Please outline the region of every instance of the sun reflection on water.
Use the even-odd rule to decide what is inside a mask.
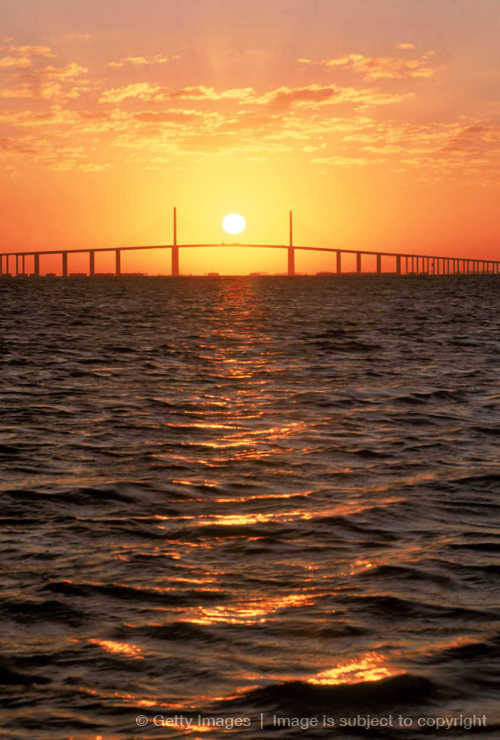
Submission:
[[[134,659],[143,659],[141,648],[138,646],[130,643],[107,640],[89,639],[89,643],[97,645],[110,654],[119,655]]]
[[[370,652],[339,664],[333,668],[321,672],[307,680],[308,683],[316,685],[329,685],[354,684],[371,681],[379,681],[405,672],[387,664],[387,659],[383,654],[375,652]]]
[[[249,625],[266,622],[272,614],[284,609],[307,606],[312,605],[321,594],[290,594],[285,596],[250,599],[244,602],[239,602],[227,605],[219,605],[207,607],[198,606],[191,616],[186,616],[184,620],[195,624],[212,625],[220,623]]]

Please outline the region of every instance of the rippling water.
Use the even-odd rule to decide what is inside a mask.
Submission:
[[[1,681],[3,685],[2,736],[20,738],[226,737],[228,728],[246,738],[329,737],[500,737],[500,641],[499,582],[500,283],[496,277],[349,277],[7,280],[0,283],[2,532]],[[386,719],[386,728],[363,728],[363,717]],[[439,717],[455,721],[452,729],[434,729]],[[484,715],[488,726],[467,727],[467,720]],[[283,717],[303,726],[277,727]]]

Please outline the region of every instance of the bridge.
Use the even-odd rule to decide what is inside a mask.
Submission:
[[[346,249],[339,247],[324,247],[296,245],[293,239],[293,212],[289,213],[289,244],[211,244],[207,243],[193,244],[179,244],[177,238],[177,211],[174,207],[173,216],[173,240],[171,244],[109,247],[0,253],[0,275],[26,276],[26,257],[33,258],[33,269],[29,274],[36,277],[40,275],[40,260],[41,256],[60,255],[62,267],[61,272],[63,277],[68,277],[68,255],[87,253],[89,257],[88,276],[95,277],[95,254],[99,252],[114,252],[114,276],[123,275],[121,268],[121,253],[127,251],[152,250],[156,249],[171,250],[171,276],[180,276],[179,249],[233,247],[268,249],[279,249],[287,251],[287,276],[295,276],[295,251],[308,251],[326,253],[335,253],[335,274],[342,274],[342,255],[355,255],[356,273],[361,274],[363,270],[362,257],[376,257],[376,274],[382,274],[382,258],[391,258],[394,269],[386,272],[399,275],[424,274],[448,275],[457,274],[500,273],[500,261],[482,259],[410,253]],[[14,260],[13,273],[10,272],[10,260]]]

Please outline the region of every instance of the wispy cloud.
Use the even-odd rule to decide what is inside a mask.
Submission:
[[[16,78],[8,81],[0,87],[0,98],[23,99],[68,100],[78,98],[81,93],[88,89],[88,81],[81,78],[89,72],[86,68],[75,62],[71,62],[62,67],[47,65],[28,70]]]
[[[412,93],[393,94],[366,89],[346,88],[333,85],[324,85],[312,84],[304,87],[292,88],[284,86],[267,92],[254,101],[260,104],[267,104],[278,109],[286,109],[292,106],[305,106],[347,103],[358,105],[384,105],[398,103],[414,94]]]
[[[159,83],[153,65],[164,64],[173,57],[158,54],[150,57],[130,56],[110,64],[121,69],[116,74],[121,84],[109,86],[109,64],[90,70],[77,59],[60,61],[49,46],[17,46],[9,42],[0,48],[0,98],[4,99],[0,119],[0,152],[6,167],[23,158],[53,169],[98,172],[110,166],[105,156],[118,161],[125,157],[153,167],[167,157],[181,162],[183,157],[207,157],[236,155],[258,160],[292,154],[305,164],[324,168],[378,166],[436,171],[455,171],[461,165],[466,172],[489,168],[500,159],[500,125],[480,119],[412,124],[401,118],[398,107],[417,96],[408,79],[428,76],[433,57],[432,52],[414,59],[409,44],[399,45],[404,56],[371,57],[355,53],[321,61],[300,57],[313,81],[309,84],[287,84],[266,87],[250,86],[218,87],[202,83],[175,87]],[[324,81],[326,70],[340,70],[361,76],[368,81],[341,85]],[[143,81],[134,81],[136,69],[143,70]],[[405,81],[384,86],[384,79]]]
[[[0,46],[0,68],[7,69],[27,69],[33,66],[34,62],[42,58],[52,58],[55,56],[50,47],[38,45],[24,45],[20,46],[8,44]]]
[[[200,86],[190,86],[175,90],[149,82],[142,82],[104,91],[99,98],[99,103],[119,103],[125,100],[135,99],[160,103],[176,100],[209,100],[214,101],[227,99],[240,100],[248,100],[253,94],[253,88],[232,88],[217,92],[214,87]]]
[[[145,66],[154,65],[165,64],[169,62],[175,61],[180,59],[180,55],[174,54],[170,55],[157,54],[148,57],[142,56],[128,57],[120,59],[119,61],[112,61],[108,63],[108,67],[115,68],[122,68],[128,66],[137,66],[141,67]]]
[[[258,94],[254,88],[231,88],[220,90],[202,85],[186,87],[176,90],[148,82],[141,82],[103,91],[99,99],[99,103],[120,103],[126,100],[135,100],[159,103],[166,103],[177,100],[208,101],[233,101],[240,104],[255,105],[266,105],[277,110],[285,110],[293,106],[313,106],[339,103],[349,103],[357,105],[384,105],[397,103],[413,95],[413,93],[390,93],[368,89],[360,89],[326,85],[313,84],[301,87],[293,87],[283,86]]]
[[[432,60],[435,54],[432,50],[417,58],[406,58],[389,56],[381,57],[366,56],[360,53],[350,53],[342,56],[322,60],[318,62],[305,58],[298,58],[299,63],[308,65],[315,64],[329,68],[335,68],[348,71],[362,75],[365,80],[399,79],[408,78],[428,78],[433,77],[436,71],[432,64]],[[405,44],[397,46],[400,49],[411,49],[414,45]]]

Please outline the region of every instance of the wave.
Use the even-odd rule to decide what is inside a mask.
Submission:
[[[243,704],[265,709],[278,709],[299,714],[303,712],[310,715],[316,711],[335,710],[351,711],[376,710],[383,708],[394,708],[410,704],[421,704],[436,700],[445,693],[444,687],[439,686],[427,677],[409,674],[403,674],[378,681],[370,681],[354,684],[344,684],[332,686],[320,686],[298,681],[275,684],[250,691],[234,701],[234,705]]]

